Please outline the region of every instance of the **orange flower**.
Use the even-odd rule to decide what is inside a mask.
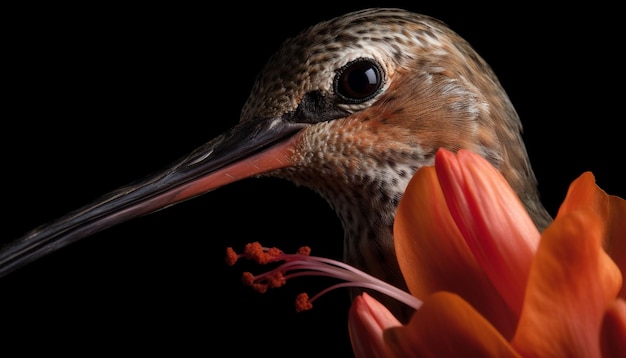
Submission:
[[[399,263],[412,296],[425,300],[407,325],[388,324],[388,311],[369,296],[359,296],[354,302],[350,312],[351,337],[356,353],[367,352],[359,356],[388,355],[402,357],[411,356],[626,356],[626,292],[622,284],[622,275],[626,268],[626,200],[606,194],[596,186],[592,173],[584,173],[573,183],[552,225],[539,234],[517,197],[498,171],[479,155],[462,150],[455,155],[442,149],[436,155],[435,166],[420,169],[409,185],[398,209],[394,231]],[[362,349],[362,342],[384,341],[368,350]]]
[[[257,275],[245,272],[243,281],[260,292],[284,285],[288,279],[305,276],[328,276],[344,281],[326,289],[312,297],[302,293],[296,300],[296,311],[309,310],[315,300],[330,290],[342,287],[361,287],[379,291],[416,309],[408,324],[403,325],[380,303],[365,293],[355,298],[349,312],[349,332],[356,357],[470,356],[497,357],[545,356],[626,357],[626,291],[621,278],[626,269],[626,201],[616,196],[609,196],[596,186],[593,174],[586,172],[573,182],[554,221],[543,233],[539,233],[516,195],[499,172],[482,157],[462,149],[456,154],[440,149],[436,155],[434,166],[420,169],[409,184],[399,205],[394,228],[394,239],[398,261],[410,293],[405,292],[344,263],[311,255],[306,247],[293,254],[286,254],[275,248],[264,248],[258,243],[247,244],[243,254],[237,254],[229,247],[226,262],[231,266],[240,258],[252,259],[261,264],[283,262],[270,271]]]

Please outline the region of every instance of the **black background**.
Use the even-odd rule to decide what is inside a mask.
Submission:
[[[623,151],[623,60],[620,56],[623,32],[616,21],[618,10],[602,6],[551,9],[526,5],[453,5],[440,2],[359,2],[354,5],[303,3],[284,5],[227,3],[217,9],[179,5],[36,7],[5,10],[11,21],[5,34],[3,84],[3,243],[127,183],[162,168],[238,121],[239,112],[263,63],[282,41],[308,26],[352,10],[373,6],[396,6],[438,17],[467,39],[493,67],[518,110],[525,127],[525,139],[546,206],[554,215],[571,181],[587,169],[593,171],[600,186],[610,193],[626,197]],[[311,245],[316,255],[341,258],[342,232],[338,220],[324,201],[308,190],[279,180],[250,178],[179,205],[111,228],[44,258],[0,280],[0,319],[2,350],[90,355],[100,352],[220,355],[266,352],[276,356],[351,356],[346,325],[348,302],[345,291],[334,292],[318,301],[312,312],[294,313],[293,298],[304,288],[313,293],[324,285],[325,281],[304,279],[262,296],[240,285],[239,276],[245,265],[229,268],[223,262],[225,246],[238,248],[255,239],[291,252],[301,245]]]

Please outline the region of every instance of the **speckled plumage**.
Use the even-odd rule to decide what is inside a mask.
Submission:
[[[269,173],[315,190],[327,200],[341,219],[345,232],[345,261],[399,286],[404,285],[394,257],[392,226],[397,205],[412,174],[422,166],[432,164],[435,152],[440,147],[456,150],[464,148],[478,152],[500,169],[525,204],[539,228],[543,228],[552,220],[539,201],[535,178],[521,136],[522,126],[515,110],[492,70],[468,43],[436,19],[398,9],[368,9],[348,14],[316,25],[286,41],[261,72],[242,111],[241,122],[283,116],[288,112],[302,118],[303,98],[314,93],[317,99],[312,103],[324,103],[318,113],[308,113],[314,123],[297,134],[297,145],[292,154],[293,166]],[[384,84],[375,96],[362,103],[347,103],[334,91],[334,81],[342,67],[358,58],[371,58],[381,65]],[[317,107],[309,105],[304,110],[315,112]]]

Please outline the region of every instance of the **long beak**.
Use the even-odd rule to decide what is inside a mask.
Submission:
[[[71,243],[105,229],[138,216],[145,215],[242,179],[292,165],[291,158],[294,145],[294,134],[303,129],[307,124],[291,122],[277,118],[260,121],[249,121],[241,123],[210,141],[175,163],[167,169],[140,181],[121,188],[106,195],[92,203],[38,228],[0,248],[0,278],[5,275],[43,256]]]

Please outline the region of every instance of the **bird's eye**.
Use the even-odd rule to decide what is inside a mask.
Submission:
[[[345,100],[350,103],[362,103],[374,97],[380,90],[383,84],[383,72],[381,67],[377,62],[372,59],[364,58],[359,58],[345,65],[337,71],[334,82],[334,88],[336,93]]]

